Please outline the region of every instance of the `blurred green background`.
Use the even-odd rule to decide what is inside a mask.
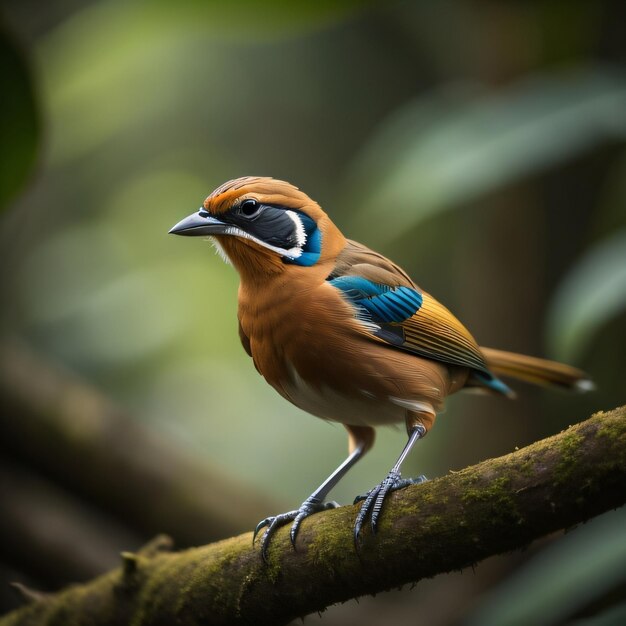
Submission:
[[[552,434],[598,410],[623,404],[626,357],[626,18],[623,2],[355,2],[241,2],[79,0],[0,2],[1,176],[2,331],[6,341],[74,374],[133,415],[129,422],[268,501],[260,516],[298,505],[346,454],[344,429],[315,420],[283,401],[257,374],[238,342],[236,319],[237,275],[202,241],[168,237],[168,228],[198,207],[208,192],[226,180],[244,175],[266,175],[291,181],[318,201],[345,233],[391,257],[459,316],[481,344],[559,359],[589,371],[599,389],[583,397],[518,385],[518,401],[461,394],[452,398],[431,434],[407,461],[405,473],[437,476]],[[562,539],[546,540],[524,552],[488,560],[471,571],[441,576],[405,591],[335,607],[304,623],[359,624],[556,623],[578,616],[612,617],[626,599],[626,557],[614,567],[607,561],[624,548],[624,514],[616,511]],[[10,487],[16,472],[86,509],[91,519],[110,516],[126,540],[146,539],[149,523],[131,525],[119,509],[113,515],[88,489],[76,489],[75,474],[92,471],[88,463],[61,478],[54,461],[41,462],[46,444],[13,446],[16,413],[5,408],[2,453],[8,464],[2,479]],[[382,479],[405,442],[403,430],[380,429],[376,447],[332,494],[345,503]],[[81,575],[42,567],[36,556],[12,549],[9,528],[0,548],[1,573],[50,590]],[[220,500],[239,522],[231,530],[252,529],[259,517],[237,509],[240,498]],[[587,544],[603,546],[606,561],[576,558]],[[567,603],[552,584],[573,568],[582,575],[564,580]],[[110,554],[80,572],[85,576],[110,565]],[[7,486],[1,507],[10,511],[15,496]],[[180,546],[203,540],[200,534],[175,538]],[[592,578],[597,583],[590,598],[579,594]],[[146,501],[160,498],[157,487],[143,491]],[[532,613],[521,618],[511,609],[517,605]],[[137,547],[110,543],[112,552]],[[521,574],[532,567],[534,587]],[[14,602],[2,594],[4,610]]]

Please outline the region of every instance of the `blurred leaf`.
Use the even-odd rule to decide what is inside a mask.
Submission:
[[[13,196],[19,191],[32,169],[36,156],[40,127],[35,95],[29,66],[17,46],[0,21],[0,91],[2,95],[0,102],[0,209],[5,208]]]
[[[223,2],[219,0],[185,0],[177,2],[172,12],[172,3],[167,0],[152,3],[159,10],[173,19],[185,20],[197,25],[199,20],[210,26],[217,36],[260,39],[267,37],[275,38],[279,34],[299,34],[343,17],[350,13],[373,4],[373,0],[318,0],[314,2],[303,0],[268,0],[261,2],[254,0],[239,0],[235,2]]]
[[[471,616],[467,623],[468,626],[516,626],[522,624],[544,625],[562,623],[564,619],[589,605],[593,601],[626,582],[626,509],[622,508],[616,512],[608,513],[579,528],[552,544],[493,592]]]
[[[25,321],[32,332],[47,334],[49,343],[66,357],[97,365],[119,365],[127,361],[142,358],[161,349],[183,332],[182,321],[184,313],[176,300],[171,299],[164,285],[164,275],[154,263],[150,268],[118,270],[125,243],[114,229],[100,227],[77,227],[65,230],[41,245],[29,257],[21,271],[30,277],[22,283],[21,297],[26,305]],[[49,274],[34,270],[45,266]],[[83,259],[82,263],[76,263],[77,258]]]
[[[184,246],[167,232],[172,224],[196,208],[196,204],[178,206],[187,188],[203,188],[202,182],[185,173],[159,169],[136,176],[131,182],[111,190],[105,211],[98,219],[78,220],[57,232],[51,231],[15,270],[20,279],[17,298],[23,307],[22,322],[29,333],[46,339],[47,346],[66,359],[92,366],[117,367],[151,356],[175,343],[184,351],[191,352],[195,336],[186,332],[190,324],[201,327],[211,296],[210,290],[197,289],[191,291],[198,299],[194,302],[189,296],[190,284],[205,284],[222,293],[227,291],[222,283],[227,281],[234,292],[236,284],[231,270],[219,260],[209,244],[199,241],[196,246]],[[216,324],[233,320],[236,302],[233,292],[231,307],[211,307],[211,320]],[[188,255],[195,253],[206,259],[206,265],[190,262]],[[219,341],[211,346],[217,351]]]
[[[249,114],[251,101],[233,102],[224,96],[237,94],[236,84],[248,81],[249,63],[242,52],[259,42],[275,44],[283,37],[304,36],[309,31],[345,18],[367,4],[353,0],[291,3],[284,0],[262,3],[248,1],[230,3],[187,0],[183,2],[104,2],[91,4],[66,21],[38,44],[38,56],[42,69],[44,93],[53,122],[50,146],[51,161],[57,163],[83,156],[111,141],[158,124],[161,136],[185,126],[191,118],[196,127],[221,119],[239,107]],[[286,93],[273,88],[276,97],[297,99],[304,97],[292,88]],[[202,101],[201,115],[192,107]]]
[[[623,230],[591,248],[566,276],[554,295],[548,317],[548,337],[551,353],[555,358],[575,363],[579,356],[588,346],[597,330],[610,319],[626,309],[626,230]]]
[[[462,86],[434,93],[405,107],[388,120],[369,143],[353,168],[346,193],[352,205],[359,206],[358,222],[362,224],[375,223],[379,240],[393,238],[432,214],[461,205],[524,176],[570,158],[603,142],[623,139],[626,135],[626,78],[623,73],[597,68],[570,73],[531,76],[508,88],[479,96],[477,87]]]
[[[572,622],[571,626],[616,626],[626,624],[626,603],[621,604],[613,607],[596,616],[589,618],[577,620]]]

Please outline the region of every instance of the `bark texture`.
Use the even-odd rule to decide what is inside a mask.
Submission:
[[[289,544],[288,527],[280,530],[270,548],[270,563],[263,564],[257,548],[251,545],[251,533],[177,553],[163,551],[168,541],[160,540],[136,554],[123,553],[121,567],[87,584],[74,586],[52,595],[33,599],[27,606],[0,619],[0,626],[128,624],[132,626],[235,624],[280,624],[348,599],[393,588],[441,573],[466,567],[492,555],[523,547],[540,536],[577,524],[626,503],[626,406],[607,413],[599,413],[559,434],[502,457],[492,459],[422,485],[409,487],[393,494],[386,504],[378,534],[374,536],[366,529],[359,551],[355,550],[351,530],[359,506],[348,506],[318,514],[304,521],[295,552]]]

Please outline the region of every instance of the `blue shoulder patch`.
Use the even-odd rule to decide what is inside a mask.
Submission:
[[[404,286],[392,287],[375,283],[359,276],[342,276],[327,281],[334,287],[342,291],[345,297],[367,315],[367,319],[375,323],[400,323],[413,316],[422,306],[423,299],[422,294],[412,288]]]

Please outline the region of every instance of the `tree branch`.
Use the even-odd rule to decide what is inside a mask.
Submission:
[[[0,556],[6,562],[16,564],[32,578],[46,588],[57,589],[71,582],[86,581],[116,566],[119,562],[119,551],[125,547],[141,545],[142,536],[129,530],[116,520],[102,514],[43,478],[1,460],[0,468]]]
[[[183,545],[195,545],[243,531],[263,514],[272,500],[235,480],[219,469],[197,459],[157,433],[147,428],[97,390],[60,368],[47,363],[17,342],[0,339],[0,452],[39,471],[79,496],[125,521],[137,532],[148,537],[159,532],[169,532]],[[236,498],[232,507],[224,507],[222,502]]]
[[[133,626],[231,624],[278,624],[360,595],[378,592],[473,564],[491,555],[517,549],[546,534],[581,522],[626,503],[626,406],[607,413],[599,413],[557,435],[500,458],[490,460],[430,482],[400,490],[388,499],[376,537],[366,530],[359,553],[354,548],[351,529],[359,506],[347,506],[315,515],[304,523],[294,552],[289,544],[288,527],[280,530],[270,548],[270,564],[263,564],[257,547],[252,547],[250,533],[217,543],[177,553],[155,553],[154,549],[123,556],[123,566],[88,584],[72,587],[33,603],[1,619],[0,626],[37,626],[54,623],[129,624]]]

